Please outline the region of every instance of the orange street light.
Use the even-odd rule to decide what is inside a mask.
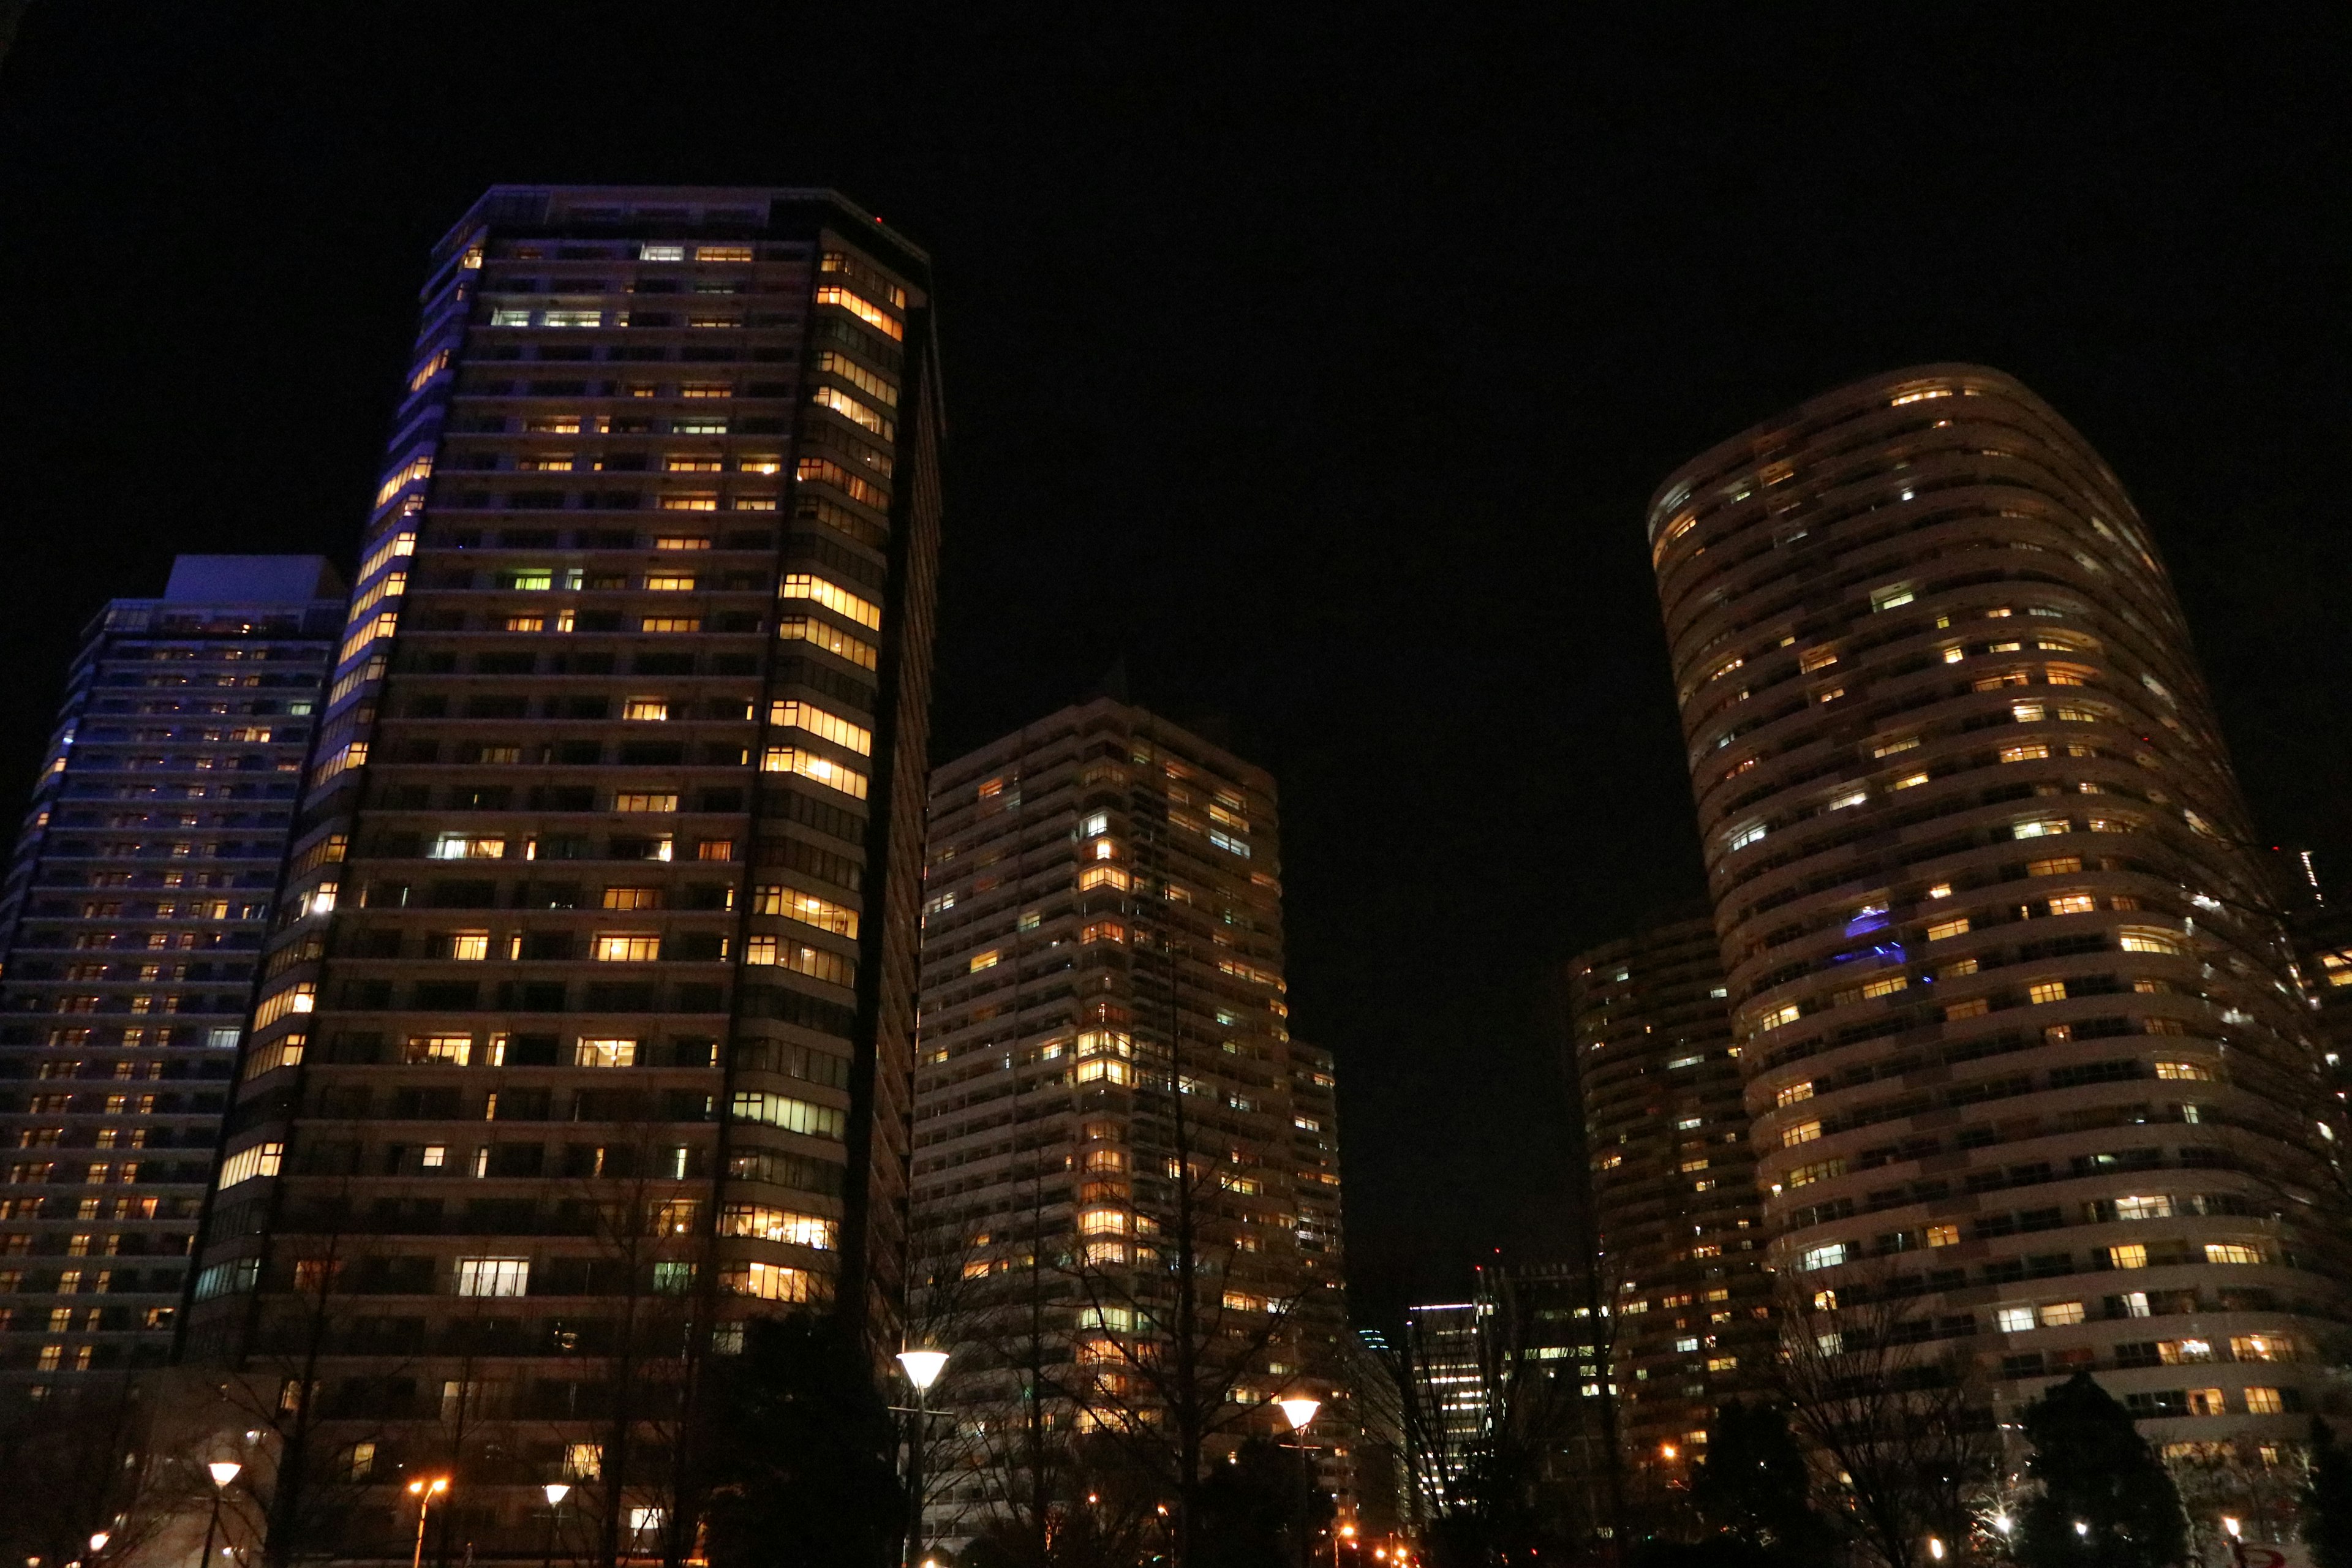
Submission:
[[[418,1522],[411,1568],[421,1568],[422,1549],[430,1504],[433,1499],[447,1489],[450,1478],[444,1476],[428,1479],[420,1478],[408,1483],[407,1490],[420,1499]]]

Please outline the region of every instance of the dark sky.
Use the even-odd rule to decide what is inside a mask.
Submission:
[[[1235,746],[1282,780],[1294,1024],[1339,1053],[1359,1310],[1454,1292],[1486,1248],[1538,1255],[1567,1234],[1571,1186],[1544,1001],[1551,966],[1701,887],[1640,510],[1659,477],[1697,449],[1841,380],[1932,358],[1978,359],[2018,374],[2080,426],[2124,476],[2172,559],[2260,821],[2352,867],[2344,603],[2352,379],[2348,27],[2340,7],[2191,8],[2037,5],[1666,7],[1682,24],[1647,36],[1602,24],[1612,6],[944,6],[612,5],[159,5],[38,0],[0,75],[0,500],[10,678],[0,691],[0,771],[29,778],[78,625],[107,595],[155,590],[173,551],[323,551],[349,562],[408,340],[425,247],[491,181],[775,183],[837,185],[931,248],[940,269],[952,447],[937,736],[945,757],[1083,694],[1122,657],[1137,699],[1178,718],[1224,715]]]

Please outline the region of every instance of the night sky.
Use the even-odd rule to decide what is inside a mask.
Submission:
[[[42,0],[0,69],[0,510],[10,676],[0,694],[0,778],[29,781],[79,624],[109,595],[156,592],[174,551],[351,552],[372,487],[429,244],[492,181],[833,184],[930,248],[939,267],[951,448],[935,754],[947,757],[1089,692],[1122,659],[1136,700],[1183,721],[1213,717],[1282,784],[1293,1024],[1340,1059],[1349,1247],[1360,1316],[1458,1292],[1481,1255],[1540,1256],[1570,1235],[1574,1185],[1547,995],[1558,962],[1702,890],[1642,521],[1646,494],[1677,461],[1844,379],[1931,359],[1976,359],[2019,374],[2080,427],[2123,477],[2172,560],[2258,821],[2349,871],[2346,494],[2352,491],[2351,33],[2341,7],[2222,8],[2192,31],[2168,8],[1948,5],[1901,25],[1872,6],[1670,7],[1685,25],[1643,37],[1598,6],[1381,8],[599,5],[155,5]]]

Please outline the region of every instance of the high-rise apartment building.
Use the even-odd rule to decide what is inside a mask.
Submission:
[[[1285,988],[1275,781],[1218,746],[1142,710],[1106,698],[1063,710],[934,771],[923,939],[923,1014],[916,1105],[916,1216],[929,1258],[975,1283],[960,1312],[928,1327],[959,1358],[944,1397],[978,1420],[1034,1397],[1050,1401],[1061,1431],[1179,1434],[1162,1411],[1198,1401],[1211,1455],[1284,1428],[1269,1402],[1301,1393],[1325,1402],[1308,1432],[1332,1476],[1348,1446],[1337,1138],[1330,1056],[1290,1037]],[[930,1511],[939,1533],[968,1534],[986,1519],[1017,1456],[977,1451]],[[1013,1344],[1016,1327],[1052,1344]]]
[[[169,1355],[191,1240],[212,1164],[269,910],[293,825],[301,773],[343,609],[342,583],[320,557],[188,556],[178,557],[162,598],[113,601],[89,626],[0,901],[5,1013],[0,1013],[0,1406],[70,1394],[97,1373],[159,1364]]]
[[[2147,531],[2113,474],[2056,413],[2011,378],[1977,366],[1933,365],[1881,376],[1825,395],[1713,448],[1667,479],[1649,519],[1776,1268],[1807,1301],[1898,1300],[1909,1336],[1977,1362],[2003,1413],[2077,1368],[2094,1371],[2172,1455],[2259,1465],[2303,1436],[2326,1386],[2320,1348],[2343,1312],[2339,1109],[2322,1097],[2320,1051],[2181,614]]]
[[[1750,1390],[1770,1363],[1775,1342],[1762,1215],[1727,988],[1711,919],[1667,921],[1578,956],[1567,967],[1574,1068],[1584,1123],[1596,1248],[1597,1301],[1611,1310],[1601,1324],[1620,1437],[1634,1467],[1675,1476],[1703,1452],[1714,1410],[1724,1399]]]
[[[693,1521],[665,1493],[689,1363],[737,1345],[744,1319],[830,1300],[887,1349],[900,1290],[940,421],[925,257],[833,193],[760,189],[496,187],[434,249],[415,355],[371,517],[193,1287],[186,1353],[265,1375],[310,1364],[276,1418],[289,1457],[349,1493],[324,1513],[368,1542],[390,1523],[399,1474],[452,1474],[441,1528],[482,1552],[541,1548],[548,1482],[573,1486],[562,1520],[605,1552],[651,1551]]]

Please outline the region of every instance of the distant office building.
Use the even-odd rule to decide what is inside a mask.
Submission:
[[[1025,1397],[1049,1400],[1059,1429],[1083,1436],[1160,1419],[1163,1385],[1186,1331],[1169,1292],[1190,1247],[1202,1385],[1229,1381],[1211,1447],[1286,1432],[1271,1402],[1301,1394],[1324,1402],[1307,1435],[1340,1491],[1353,1420],[1339,1375],[1345,1333],[1338,1146],[1330,1055],[1290,1037],[1285,991],[1276,786],[1266,773],[1146,710],[1106,699],[1065,710],[933,772],[923,945],[922,1019],[915,1115],[916,1225],[933,1270],[972,1282],[960,1312],[923,1328],[975,1370],[942,1385],[942,1396],[971,1421],[1003,1431]],[[938,1533],[969,1534],[996,1509],[1018,1455],[976,1450],[932,1510]]]
[[[924,255],[835,194],[786,189],[497,187],[433,250],[420,324],[309,776],[284,923],[271,939],[225,1159],[195,1269],[186,1353],[262,1379],[316,1360],[277,1427],[345,1492],[288,1550],[383,1552],[401,1474],[451,1473],[445,1553],[543,1551],[551,1482],[572,1486],[562,1526],[625,1556],[676,1551],[692,1522],[653,1465],[695,1367],[740,1345],[745,1320],[830,1302],[884,1352],[898,1343],[934,565],[940,521],[938,385]]]
[[[219,1138],[235,1060],[343,605],[343,584],[320,557],[179,556],[161,599],[116,599],[92,621],[69,678],[58,727],[0,900],[0,940],[5,940],[5,1024],[0,1024],[0,1406],[72,1394],[98,1373],[160,1364],[170,1352],[190,1241]]]
[[[1993,370],[1938,364],[1873,378],[1821,396],[1707,451],[1667,479],[1649,522],[1777,1268],[1806,1302],[1895,1300],[1921,1349],[1976,1362],[2004,1418],[2058,1377],[2092,1370],[2172,1458],[2266,1463],[2303,1437],[2328,1386],[2322,1350],[2344,1311],[2338,1108],[2321,1094],[2322,1055],[2180,611],[2144,524],[2099,457],[2037,396]]]
[[[1343,1380],[1349,1390],[1357,1432],[1353,1469],[1361,1546],[1391,1540],[1418,1522],[1420,1516],[1408,1489],[1409,1466],[1403,1396],[1396,1380],[1397,1353],[1385,1336],[1375,1329],[1356,1329],[1341,1342]]]
[[[1770,1365],[1775,1342],[1760,1202],[1726,984],[1711,919],[1666,921],[1578,956],[1567,967],[1575,1075],[1582,1108],[1599,1276],[1596,1300],[1612,1309],[1601,1326],[1621,1437],[1634,1466],[1676,1474],[1703,1452],[1714,1410],[1725,1398],[1750,1390]]]
[[[1405,1393],[1413,1405],[1412,1437],[1415,1451],[1417,1502],[1425,1516],[1442,1509],[1488,1438],[1493,1415],[1487,1361],[1489,1343],[1481,1325],[1481,1303],[1473,1300],[1412,1305],[1405,1311],[1404,1343],[1411,1387]]]

